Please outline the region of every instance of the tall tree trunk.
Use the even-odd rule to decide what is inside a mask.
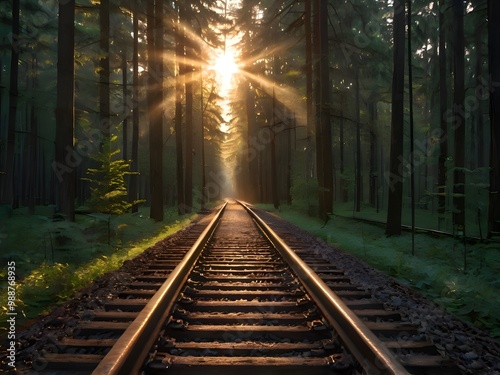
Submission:
[[[324,219],[326,211],[324,199],[323,153],[323,146],[321,130],[321,122],[320,118],[321,114],[321,57],[320,30],[320,2],[323,0],[311,0],[313,4],[313,33],[312,37],[313,43],[313,66],[314,108],[314,119],[315,141],[314,147],[316,154],[315,167],[318,184],[318,215]]]
[[[481,101],[477,104],[476,117],[476,137],[472,139],[475,141],[476,148],[472,149],[471,158],[472,159],[476,158],[476,167],[480,168],[485,166],[485,162],[484,157],[485,153],[484,134],[484,121],[483,110],[484,108]],[[478,22],[475,33],[476,59],[475,64],[476,86],[479,87],[483,86],[483,70],[482,65],[484,56],[482,52],[482,46],[484,35],[482,31],[482,25]],[[478,1],[476,6],[481,6],[484,1]],[[474,145],[474,142],[470,143]]]
[[[488,234],[490,238],[494,231],[497,235],[500,231],[500,155],[499,146],[500,148],[500,91],[499,89],[500,77],[500,4],[497,0],[488,0],[488,10],[489,14],[488,21],[488,28],[489,40],[488,44],[489,56],[489,66],[492,84],[493,84],[490,100],[491,138],[490,153],[490,194],[489,217],[489,227]]]
[[[390,163],[389,176],[385,177],[389,184],[386,235],[399,235],[401,231],[402,198],[403,188],[403,166],[400,164],[403,159],[403,141],[404,119],[404,79],[405,47],[405,21],[404,2],[399,1],[394,3],[394,18],[393,23],[394,45],[392,96],[392,112],[391,135]]]
[[[378,184],[377,185],[378,179],[378,151],[377,153],[378,146],[377,133],[376,129],[377,113],[377,102],[376,97],[372,97],[372,100],[369,106],[370,126],[370,168],[369,197],[369,201],[370,205],[376,207],[378,212],[379,203],[377,198]]]
[[[204,211],[208,198],[207,196],[206,183],[205,150],[205,123],[204,119],[205,113],[205,106],[203,84],[203,66],[200,65],[200,123],[201,141],[200,145],[201,159],[201,211]],[[199,49],[199,55],[201,59],[202,53],[202,48],[200,44]],[[201,35],[201,27],[200,29],[200,37]],[[208,104],[208,97],[207,99],[207,106]]]
[[[2,175],[4,171],[3,168],[3,150],[0,149],[0,202],[1,204],[2,188],[2,184],[1,186],[2,179]],[[3,102],[3,90],[0,90],[0,120],[3,119],[3,110],[2,106]],[[4,82],[2,80],[3,71],[4,72],[3,58],[0,54],[0,82]],[[0,134],[3,134],[3,126],[4,128],[3,122],[0,121]]]
[[[465,222],[465,174],[463,169],[465,165],[465,127],[464,102],[465,98],[464,75],[465,71],[464,64],[464,56],[465,52],[464,43],[464,5],[463,0],[452,0],[453,16],[453,23],[455,27],[454,37],[454,98],[453,102],[454,126],[454,200],[454,209],[453,222],[457,230],[464,230]]]
[[[128,69],[127,58],[127,53],[125,48],[122,52],[122,60],[121,64],[122,76],[122,94],[123,110],[122,114],[123,118],[122,127],[122,135],[123,139],[122,141],[123,145],[122,156],[123,160],[128,161],[128,119],[130,107],[129,109],[128,104],[128,96],[127,73]]]
[[[181,4],[179,7],[179,19],[177,23],[177,28],[175,36],[176,40],[176,58],[178,66],[177,70],[175,90],[175,122],[176,146],[176,166],[177,188],[177,195],[178,213],[181,215],[185,214],[185,199],[184,178],[183,167],[184,169],[183,154],[182,123],[182,93],[183,89],[182,80],[182,76],[185,72],[182,62],[184,58],[184,33],[182,24],[183,16],[182,8],[185,6]]]
[[[340,92],[340,106],[339,133],[339,162],[340,176],[339,183],[341,202],[345,202],[348,201],[348,191],[347,187],[348,183],[344,175],[345,166],[344,149],[345,142],[344,127],[344,118],[345,98],[345,94],[342,92]]]
[[[57,87],[56,116],[55,159],[53,167],[56,177],[56,192],[57,206],[68,221],[75,221],[75,168],[79,163],[74,150],[73,140],[74,126],[74,38],[75,0],[69,0],[64,2],[59,2],[58,39]]]
[[[308,180],[314,170],[314,163],[313,159],[314,151],[314,122],[315,116],[313,104],[313,50],[312,39],[313,35],[311,22],[312,12],[312,0],[305,0],[305,12],[304,16],[305,26],[306,50],[306,62],[305,66],[306,82],[306,100],[307,122],[307,145],[306,176],[306,180]]]
[[[249,185],[251,185],[249,198],[250,202],[259,202],[262,198],[259,187],[260,183],[259,172],[259,165],[258,154],[260,151],[260,146],[254,142],[257,138],[257,129],[255,105],[255,92],[252,80],[248,80],[246,87],[245,107],[247,122],[247,158],[249,178]]]
[[[162,32],[163,1],[156,2],[156,6],[154,0],[148,0],[147,7],[147,20],[148,27],[147,31],[148,51],[148,78],[149,86],[147,95],[148,99],[150,163],[150,194],[151,196],[150,217],[156,221],[163,221],[163,216],[163,115],[162,109],[163,71],[162,60],[163,46],[162,39],[163,37]]]
[[[356,155],[355,194],[355,211],[359,213],[361,209],[362,189],[362,185],[361,160],[361,150],[360,113],[361,110],[360,105],[360,97],[359,74],[359,67],[356,67],[355,84],[355,91],[356,113]]]
[[[332,132],[330,114],[331,109],[330,96],[330,80],[329,69],[330,71],[329,56],[328,25],[328,0],[321,1],[320,16],[320,27],[321,49],[321,79],[322,85],[321,92],[321,126],[324,145],[323,148],[324,166],[325,210],[325,214],[332,213],[333,207],[334,188],[333,181],[333,165],[332,142]]]
[[[292,129],[287,130],[287,164],[286,169],[287,171],[286,176],[287,184],[286,182],[287,201],[287,205],[292,205],[292,191],[291,193],[292,185],[292,148],[295,152],[296,138],[296,132],[297,122],[295,117],[295,113],[292,115],[294,116],[292,124]],[[293,135],[292,133],[293,130]]]
[[[408,49],[407,47],[408,55],[408,85],[409,111],[410,133],[410,151],[409,155],[410,167],[410,189],[411,211],[412,248],[412,255],[414,255],[415,225],[415,174],[416,172],[414,162],[414,121],[413,98],[413,80],[412,51],[412,0],[408,0]]]
[[[30,106],[30,120],[29,143],[29,168],[27,178],[27,196],[29,213],[34,215],[35,209],[36,181],[38,168],[37,159],[37,155],[38,149],[37,145],[38,131],[38,127],[35,104],[32,100]],[[33,73],[37,72],[37,59],[35,53],[33,53],[32,60],[32,71]],[[34,92],[36,88],[36,74],[32,74],[31,81],[31,88]]]
[[[328,49],[328,4],[326,0],[317,0],[316,4],[317,34],[317,41],[319,49],[319,59],[317,79],[317,88],[319,95],[319,119],[316,136],[317,144],[317,160],[319,191],[319,215],[322,220],[327,220],[328,214],[332,212],[333,204],[333,163],[331,141],[330,104],[329,58]]]
[[[110,125],[110,64],[109,60],[110,32],[110,7],[109,0],[101,0],[100,5],[99,23],[100,27],[100,44],[99,42],[101,57],[99,63],[100,70],[99,73],[100,80],[99,85],[99,101],[100,105],[99,109],[100,113],[100,128],[103,134],[103,142],[109,142],[110,132],[111,132]]]
[[[15,152],[17,104],[18,98],[18,82],[19,60],[19,44],[18,44],[20,28],[20,4],[19,0],[13,0],[12,7],[12,34],[11,49],[10,70],[9,105],[6,153],[6,158],[1,201],[4,204],[8,205],[12,208],[14,196],[14,166]]]
[[[131,172],[138,172],[138,154],[139,132],[139,70],[138,72],[139,66],[138,62],[139,58],[138,43],[138,25],[139,3],[134,1],[133,10],[133,62],[132,60],[133,68],[133,102],[132,125],[131,165]],[[129,181],[129,201],[132,202],[138,199],[138,174],[131,174]],[[134,205],[132,208],[132,212],[138,212],[138,206]]]
[[[445,11],[446,0],[440,0],[439,11],[439,89],[440,95],[439,99],[440,107],[440,148],[438,162],[438,221],[438,228],[441,228],[441,223],[446,210],[446,160],[448,156],[448,123],[446,117],[448,96],[447,73],[446,33],[445,32]]]
[[[276,123],[276,104],[274,88],[273,86],[272,107],[272,112],[270,118],[271,121],[269,125],[270,125],[271,146],[271,187],[272,199],[273,205],[275,209],[279,209],[280,204],[279,200],[278,177],[276,151],[276,136],[275,132],[274,127]]]
[[[186,212],[192,212],[193,200],[193,151],[194,153],[193,144],[193,77],[194,79],[193,71],[193,67],[190,63],[186,65],[186,82],[185,86],[186,104],[185,108],[186,118],[186,154],[185,177],[185,200]],[[191,50],[191,45],[186,50],[186,56],[189,61],[193,58],[193,54]]]

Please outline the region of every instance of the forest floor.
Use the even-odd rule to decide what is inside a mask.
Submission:
[[[149,208],[141,208],[138,213],[115,216],[100,214],[77,215],[74,223],[63,221],[54,221],[52,210],[48,207],[37,207],[34,215],[29,215],[26,209],[15,210],[12,215],[0,214],[0,290],[7,291],[7,266],[9,262],[15,262],[15,273],[17,285],[17,309],[25,318],[18,317],[18,323],[22,324],[70,298],[74,293],[105,273],[117,269],[127,260],[133,258],[155,243],[185,227],[195,218],[196,214],[179,217],[176,209],[166,209],[164,222],[155,222],[149,218]],[[0,321],[5,319],[7,292],[0,294]]]
[[[415,255],[411,255],[411,232],[404,232],[399,236],[386,237],[383,226],[366,223],[354,219],[347,206],[340,206],[327,224],[315,218],[309,217],[295,208],[284,206],[277,210],[273,209],[271,205],[259,205],[259,207],[275,213],[299,227],[324,240],[331,245],[357,257],[373,267],[393,277],[403,284],[415,289],[426,298],[430,299],[464,321],[489,332],[492,337],[500,338],[500,278],[500,243],[477,242],[464,244],[463,240],[458,238],[434,236],[422,233],[415,233]],[[365,218],[384,220],[368,211]],[[363,213],[356,213],[357,217],[363,217]]]

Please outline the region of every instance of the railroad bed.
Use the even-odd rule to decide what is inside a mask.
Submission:
[[[206,220],[196,226],[189,234],[165,247],[150,264],[145,264],[120,292],[102,308],[77,312],[81,319],[70,330],[51,338],[53,345],[33,360],[38,373],[61,373],[129,374],[143,371],[147,374],[255,374],[332,374],[381,373],[406,374],[459,374],[458,368],[441,356],[433,345],[419,331],[419,327],[403,322],[397,312],[385,309],[383,304],[352,283],[340,269],[298,238],[291,238],[288,246],[258,217],[252,218],[245,207],[233,201],[215,215],[209,225]]]

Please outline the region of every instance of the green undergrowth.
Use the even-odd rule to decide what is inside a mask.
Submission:
[[[485,243],[481,242],[464,244],[462,240],[432,236],[418,232],[415,237],[415,256],[411,255],[411,233],[405,232],[399,236],[386,237],[383,227],[360,222],[350,218],[335,216],[323,227],[324,223],[318,219],[308,217],[290,207],[282,207],[278,212],[267,205],[259,206],[277,214],[288,221],[335,246],[365,261],[365,262],[417,290],[425,297],[431,299],[450,312],[463,320],[489,332],[495,338],[500,338],[500,280],[498,276],[500,269],[500,247],[498,243]]]
[[[89,285],[92,281],[108,272],[118,269],[127,259],[132,259],[157,242],[185,227],[195,218],[196,214],[179,217],[175,209],[166,209],[164,222],[156,222],[148,218],[148,208],[141,208],[138,213],[113,216],[95,214],[77,215],[75,222],[53,221],[49,209],[39,206],[35,215],[29,215],[23,210],[14,211],[13,216],[0,218],[0,276],[2,293],[0,297],[0,320],[3,326],[6,317],[7,297],[7,262],[15,262],[17,287],[16,298],[17,324],[22,324],[25,320],[33,318],[72,297],[76,291]]]

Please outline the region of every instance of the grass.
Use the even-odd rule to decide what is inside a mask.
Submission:
[[[3,322],[6,317],[7,284],[6,279],[8,261],[15,261],[16,267],[18,324],[22,324],[25,320],[33,318],[70,298],[80,289],[89,285],[92,281],[108,272],[118,269],[124,261],[135,257],[152,245],[186,226],[197,215],[179,217],[174,209],[165,210],[165,220],[160,223],[149,220],[146,208],[142,208],[137,214],[128,214],[110,218],[106,215],[78,215],[75,222],[52,222],[50,210],[46,207],[38,207],[35,215],[29,215],[23,210],[16,210],[12,217],[0,217],[0,245],[2,249],[0,257],[0,275],[2,290],[0,297],[0,318]]]
[[[411,234],[406,232],[400,236],[386,237],[382,227],[357,221],[350,217],[334,216],[323,229],[324,222],[307,216],[293,208],[283,206],[278,213],[269,206],[259,206],[276,213],[285,219],[333,245],[363,260],[367,263],[415,289],[461,319],[489,332],[492,337],[500,338],[500,281],[498,277],[500,269],[500,258],[499,245],[495,243],[483,243],[467,244],[466,250],[462,241],[452,238],[435,237],[420,233],[416,234],[415,256],[411,256]],[[467,268],[464,270],[464,251],[467,258]],[[336,213],[342,215],[341,211]]]

